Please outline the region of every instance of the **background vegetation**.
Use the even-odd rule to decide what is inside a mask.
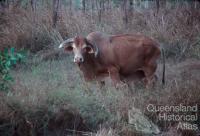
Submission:
[[[157,105],[177,105],[181,103],[187,105],[200,104],[200,60],[200,2],[196,0],[191,1],[187,0],[156,0],[152,1],[144,0],[39,0],[2,0],[0,8],[0,83],[9,86],[1,88],[0,95],[0,135],[5,136],[38,136],[42,135],[46,136],[79,135],[114,136],[120,135],[125,136],[146,135],[154,135],[149,131],[147,134],[142,131],[136,131],[134,127],[128,123],[129,121],[128,112],[131,109],[137,109],[152,121],[159,129],[161,133],[156,135],[165,135],[169,136],[188,135],[186,136],[198,135],[199,131],[185,131],[176,129],[178,122],[166,122],[158,120],[158,113],[149,113],[146,108],[149,103]],[[140,33],[152,37],[160,43],[161,47],[165,49],[167,61],[166,63],[167,82],[165,87],[162,88],[159,81],[154,89],[147,90],[139,83],[132,85],[132,90],[117,90],[111,86],[110,81],[108,80],[104,89],[99,88],[96,82],[86,83],[80,71],[72,62],[72,55],[66,54],[62,51],[58,50],[59,43],[64,39],[80,34],[85,36],[92,31],[100,31],[110,34],[133,33]],[[161,61],[159,61],[159,67],[156,75],[161,76]],[[22,59],[24,63],[16,63]],[[196,122],[191,122],[199,125],[199,120]],[[13,82],[10,82],[11,77],[13,78]],[[22,49],[26,54],[20,52]],[[7,92],[3,91],[7,88]]]

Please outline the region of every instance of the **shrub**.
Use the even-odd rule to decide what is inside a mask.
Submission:
[[[9,83],[14,80],[13,79],[11,75],[10,74],[10,69],[19,62],[23,60],[24,59],[24,55],[23,54],[19,52],[15,52],[15,49],[14,48],[10,48],[10,49],[7,48],[5,49],[4,50],[0,52],[0,91],[3,90],[8,90],[9,86]]]

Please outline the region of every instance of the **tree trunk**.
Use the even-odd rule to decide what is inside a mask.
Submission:
[[[131,22],[133,17],[133,8],[134,10],[133,5],[133,0],[129,0],[128,7],[128,16],[129,22]]]
[[[31,8],[33,12],[36,10],[36,1],[38,0],[31,0]]]
[[[166,0],[163,0],[159,2],[159,6],[161,6],[158,8],[166,8],[166,2],[167,4]],[[159,1],[160,0],[158,0],[158,1]]]
[[[199,9],[200,7],[200,0],[195,0],[194,3],[195,1],[194,7],[195,9]]]
[[[160,4],[159,0],[156,0],[156,12],[158,13],[160,8]]]
[[[84,0],[82,0],[82,5],[83,9],[82,9],[85,14],[86,6],[86,1]]]
[[[72,0],[69,0],[69,11],[70,9],[69,14],[72,15],[72,5],[73,7],[72,3],[73,5]]]
[[[127,28],[128,22],[128,15],[127,4],[127,0],[123,0],[122,7],[122,11],[124,12],[123,21],[125,25],[126,29]]]
[[[102,0],[98,0],[97,2],[96,0],[96,5],[98,12],[98,21],[101,22],[102,22]]]
[[[104,0],[100,0],[102,1],[101,5],[102,3],[102,10],[104,13],[105,9],[105,1]]]
[[[92,12],[93,13],[95,8],[95,4],[94,0],[91,0],[93,1],[89,1],[91,2],[91,6]]]
[[[107,0],[107,10],[111,9],[110,8],[110,0]]]
[[[9,7],[7,5],[7,1],[6,0],[2,0],[1,2],[0,0],[0,11],[3,13],[5,9],[5,8]]]
[[[53,27],[55,28],[57,23],[58,17],[58,13],[59,9],[60,5],[59,7],[60,3],[60,0],[53,0],[53,20],[52,18],[53,22]]]

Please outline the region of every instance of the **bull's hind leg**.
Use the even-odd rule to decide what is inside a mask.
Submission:
[[[156,77],[155,73],[157,66],[156,61],[148,63],[144,68],[143,68],[145,76],[145,82],[146,88],[151,88],[154,84],[156,80],[157,75]]]

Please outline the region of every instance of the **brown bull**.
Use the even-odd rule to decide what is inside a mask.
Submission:
[[[145,36],[136,34],[112,35],[108,35],[98,32],[92,32],[86,37],[78,36],[74,38],[69,39],[60,44],[59,48],[63,48],[67,51],[74,51],[74,62],[77,63],[80,69],[83,73],[84,77],[86,81],[94,80],[100,80],[104,77],[110,76],[115,86],[116,85],[125,79],[131,80],[135,77],[144,78],[148,86],[151,83],[155,76],[155,72],[157,67],[157,61],[160,56],[161,52],[158,43],[151,39]],[[164,84],[164,70],[163,73],[163,78],[162,80]]]

